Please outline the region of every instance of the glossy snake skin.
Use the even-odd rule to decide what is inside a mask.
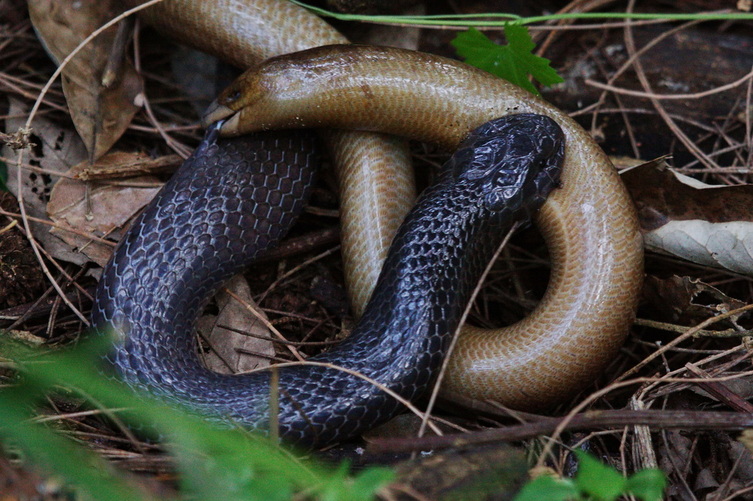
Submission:
[[[547,242],[552,264],[548,289],[538,306],[521,321],[500,329],[463,328],[442,385],[443,396],[468,404],[468,399],[493,400],[520,410],[543,410],[589,386],[620,349],[633,319],[643,278],[642,240],[634,207],[613,165],[595,142],[574,120],[547,102],[502,79],[458,61],[431,54],[389,47],[333,45],[272,58],[243,74],[217,100],[205,120],[227,119],[221,130],[228,133],[283,127],[326,127],[350,129],[378,130],[438,144],[452,151],[470,130],[493,118],[516,113],[535,113],[549,116],[562,127],[567,141],[562,176],[562,187],[549,197],[535,221]]]
[[[110,326],[118,342],[109,360],[118,375],[134,387],[149,390],[162,398],[222,422],[264,430],[269,428],[270,394],[279,395],[279,432],[290,442],[316,447],[350,437],[394,416],[402,405],[370,382],[334,368],[306,365],[279,367],[279,388],[270,391],[270,371],[225,376],[205,369],[197,357],[193,324],[208,298],[226,280],[279,240],[300,212],[311,184],[313,151],[311,138],[282,133],[218,141],[216,125],[129,230],[116,250],[99,283],[92,322],[103,330]],[[563,131],[550,118],[523,113],[491,121],[471,133],[444,167],[437,182],[425,191],[397,233],[371,299],[358,325],[343,343],[312,359],[356,371],[412,401],[423,393],[435,375],[483,269],[514,221],[529,221],[558,182],[564,151]]]
[[[642,244],[635,209],[612,164],[590,135],[560,110],[514,85],[457,61],[427,54],[383,48],[332,47],[293,54],[259,64],[262,59],[315,46],[342,43],[346,40],[322,19],[285,0],[166,0],[140,14],[161,33],[218,56],[242,68],[252,66],[249,90],[233,88],[244,98],[260,88],[284,90],[275,97],[261,92],[262,100],[248,105],[248,116],[235,125],[253,130],[287,124],[326,124],[342,129],[356,128],[391,132],[440,144],[451,150],[474,128],[488,120],[511,113],[531,112],[550,116],[564,129],[567,140],[562,187],[546,202],[535,222],[549,245],[552,267],[549,289],[539,306],[520,322],[502,329],[464,328],[442,384],[443,395],[467,405],[489,399],[523,410],[542,410],[568,398],[592,383],[622,344],[634,316],[643,275]],[[340,186],[343,256],[348,290],[355,314],[362,312],[373,288],[390,240],[412,201],[413,183],[406,150],[396,139],[370,133],[338,130],[329,135]],[[220,103],[232,114],[246,103]],[[292,85],[304,77],[308,78],[306,86]],[[126,4],[138,4],[144,0],[126,0]]]

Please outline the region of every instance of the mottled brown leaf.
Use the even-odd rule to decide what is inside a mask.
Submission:
[[[82,138],[91,158],[95,159],[106,153],[127,128],[139,107],[136,103],[143,89],[143,82],[131,64],[124,59],[126,37],[122,34],[128,29],[122,23],[107,30],[88,43],[64,68],[62,76],[63,89],[76,129]],[[29,0],[29,11],[35,29],[50,55],[60,64],[85,38],[116,15],[117,2],[88,0]]]
[[[38,116],[32,123],[33,134],[28,139],[35,145],[23,155],[24,167],[20,170],[9,164],[7,187],[17,197],[22,197],[28,215],[43,220],[47,220],[47,206],[54,184],[76,163],[86,159],[86,151],[78,135],[71,129],[67,129]],[[50,225],[33,221],[30,222],[33,235],[52,257],[83,265],[86,260],[85,256],[71,251],[70,246],[52,234]],[[8,131],[14,131],[23,126],[28,115],[28,106],[17,100],[10,97],[10,112],[5,124]],[[17,153],[6,145],[3,149],[3,156],[16,159]],[[21,189],[19,193],[19,176]]]
[[[91,171],[99,166],[104,169],[116,170],[119,164],[133,165],[138,159],[144,160],[143,154],[113,153],[103,156],[93,168],[85,161],[71,168],[68,173],[70,177],[61,179],[52,190],[47,208],[49,216],[57,226],[51,231],[75,250],[78,250],[99,265],[104,265],[112,252],[112,245],[92,238],[110,235],[124,229],[128,221],[155,196],[161,187],[159,180],[151,176],[141,176],[130,179],[119,184],[84,182],[74,178],[84,169]]]

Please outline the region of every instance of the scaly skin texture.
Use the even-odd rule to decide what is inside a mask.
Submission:
[[[551,406],[587,386],[616,354],[633,319],[643,275],[642,243],[634,207],[611,162],[585,131],[561,111],[512,84],[463,63],[433,55],[394,48],[336,45],[273,58],[243,75],[221,95],[205,117],[206,122],[228,117],[222,132],[229,134],[288,127],[334,127],[387,132],[454,148],[473,128],[490,119],[514,113],[539,113],[553,118],[565,131],[566,151],[561,188],[547,200],[536,221],[550,249],[552,264],[550,284],[542,301],[530,315],[514,325],[491,332],[469,327],[463,331],[452,357],[442,388],[445,396],[497,401],[517,409],[536,410]]]
[[[372,133],[339,131],[327,133],[329,147],[333,154],[343,203],[341,211],[342,251],[346,281],[355,313],[360,315],[369,298],[390,244],[399,225],[415,200],[415,187],[407,144],[398,138]],[[319,17],[291,3],[281,0],[166,0],[141,12],[140,16],[162,33],[183,43],[214,55],[242,69],[250,67],[269,57],[327,44],[347,43],[347,39]],[[127,0],[123,3],[130,7],[141,4],[144,0]]]
[[[218,140],[218,124],[209,129],[203,141],[137,219],[117,247],[100,280],[92,309],[92,321],[99,331],[111,331],[117,340],[107,360],[125,382],[218,422],[263,430],[278,422],[280,436],[294,443],[315,447],[350,438],[392,417],[403,408],[383,387],[412,402],[424,393],[441,365],[450,342],[483,269],[514,222],[529,220],[557,185],[564,153],[563,131],[547,116],[521,114],[490,121],[474,131],[445,165],[437,182],[425,190],[399,229],[364,314],[347,339],[326,352],[308,360],[331,366],[313,365],[276,366],[277,384],[272,383],[270,370],[225,376],[208,370],[199,360],[193,326],[208,297],[225,281],[279,241],[301,211],[311,187],[316,155],[312,136],[285,131]],[[369,382],[338,367],[366,376]]]

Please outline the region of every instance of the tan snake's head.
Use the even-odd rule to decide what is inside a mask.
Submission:
[[[259,91],[258,79],[248,73],[244,73],[218,96],[209,106],[202,118],[202,124],[205,128],[212,124],[221,120],[225,121],[220,130],[221,134],[225,136],[235,136],[255,130],[252,125],[253,121],[246,118],[248,107],[263,99],[263,93]]]
[[[310,95],[316,93],[321,87],[322,76],[323,58],[307,58],[317,49],[271,58],[243,73],[210,104],[202,119],[202,123],[205,127],[220,120],[226,120],[220,130],[222,136],[234,136],[260,130],[312,127],[325,125],[328,118],[326,113],[322,114],[321,107],[305,107]]]

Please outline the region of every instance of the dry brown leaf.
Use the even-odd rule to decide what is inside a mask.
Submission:
[[[753,185],[735,186],[711,186],[672,171],[663,160],[655,160],[623,172],[622,177],[637,207],[645,243],[648,249],[682,258],[699,264],[720,268],[747,275],[753,275],[753,198]]]
[[[646,304],[655,310],[654,317],[664,321],[682,325],[694,325],[723,312],[729,311],[742,307],[745,303],[727,295],[718,289],[699,280],[688,277],[673,276],[666,278],[662,278],[649,275],[645,280],[643,294]],[[726,326],[730,323],[734,326],[738,318],[730,318],[721,325]]]
[[[108,236],[118,232],[126,226],[127,222],[155,196],[163,184],[154,176],[141,176],[130,179],[122,185],[115,185],[81,181],[77,179],[63,178],[53,187],[47,209],[50,218],[58,226],[51,231],[74,249],[79,251],[101,266],[106,263],[113,249],[111,244],[98,241],[87,236]],[[141,161],[151,161],[142,154],[117,152],[103,156],[93,167],[86,161],[80,163],[69,170],[68,174],[72,177],[77,177],[80,172],[85,170],[89,172],[98,170],[117,171],[119,165],[133,165]]]
[[[32,122],[33,133],[29,140],[36,145],[24,152],[24,163],[43,170],[43,172],[21,169],[21,191],[28,216],[48,220],[46,209],[54,183],[58,180],[59,176],[66,173],[73,164],[80,162],[87,157],[85,148],[77,134],[71,129],[61,129],[59,125],[49,122],[43,118],[37,118]],[[77,252],[73,252],[69,246],[51,233],[51,225],[31,222],[31,228],[34,236],[53,257],[78,264],[82,264],[87,261],[86,257]],[[10,97],[9,118],[6,119],[6,131],[15,131],[24,126],[29,109],[21,102]],[[18,170],[15,165],[9,165],[7,187],[18,198]],[[6,145],[3,149],[3,157],[16,159],[17,153]]]
[[[125,36],[117,32],[128,28],[122,23],[108,29],[85,46],[64,68],[62,76],[63,90],[76,128],[88,150],[91,158],[96,159],[108,151],[126,129],[139,108],[136,103],[143,91],[143,82],[133,66],[124,58]],[[110,0],[101,1],[89,0],[29,0],[29,10],[33,26],[48,52],[59,65],[86,37],[115,16],[117,3]]]
[[[271,358],[275,354],[273,343],[267,339],[261,339],[240,333],[245,332],[267,338],[273,337],[268,329],[238,300],[225,291],[230,291],[242,301],[255,307],[247,281],[242,275],[237,275],[220,290],[216,297],[220,311],[218,316],[204,316],[199,323],[199,330],[210,343],[212,350],[204,355],[204,362],[209,369],[222,373],[231,374],[269,366]],[[257,353],[263,356],[256,356],[251,353]],[[264,314],[257,308],[257,312]]]

